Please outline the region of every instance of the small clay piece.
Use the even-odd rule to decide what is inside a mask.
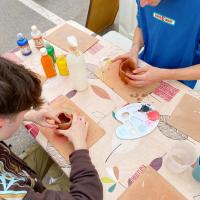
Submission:
[[[55,123],[58,125],[58,129],[65,130],[69,129],[71,127],[73,116],[70,114],[68,114],[64,112],[63,112],[61,113],[60,113],[57,115],[60,121],[61,121],[60,125],[59,123]]]
[[[127,74],[131,74],[129,75],[133,74],[133,72],[137,67],[133,61],[131,61],[133,60],[129,58],[127,59],[120,64],[119,69],[119,75],[122,81],[126,84],[128,84],[128,80],[132,80],[127,76]]]
[[[148,94],[144,94],[143,92],[142,97],[144,97],[148,96]]]

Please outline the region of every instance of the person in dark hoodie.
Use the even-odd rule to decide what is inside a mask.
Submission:
[[[89,153],[87,149],[86,140],[88,128],[88,124],[83,117],[75,115],[74,114],[71,128],[67,131],[62,133],[69,138],[73,145],[75,150],[70,156],[71,167],[70,180],[70,188],[68,193],[67,188],[67,177],[61,174],[61,178],[52,178],[53,184],[42,184],[46,181],[41,181],[48,174],[53,162],[39,145],[31,150],[31,154],[27,154],[28,156],[23,160],[16,156],[6,144],[4,141],[12,136],[24,120],[33,122],[39,125],[54,129],[58,126],[49,122],[53,120],[59,122],[59,119],[51,111],[46,108],[41,108],[43,101],[41,97],[41,90],[42,92],[40,81],[34,73],[29,70],[25,69],[23,65],[19,65],[0,57],[0,199],[31,200],[95,200],[103,200],[103,194],[102,186],[97,172],[90,159]],[[61,191],[51,189],[53,185],[58,185],[62,183]],[[49,121],[46,119],[53,119]]]

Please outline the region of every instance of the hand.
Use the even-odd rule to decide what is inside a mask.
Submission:
[[[116,58],[112,60],[112,62],[116,62],[119,61],[120,63],[119,64],[129,58],[131,58],[136,65],[138,65],[138,56],[136,53],[135,55],[130,52],[128,53],[126,53],[116,57]]]
[[[72,124],[70,128],[71,129],[65,130],[56,130],[56,133],[61,134],[67,137],[68,137],[69,141],[71,141],[73,145],[75,150],[83,149],[87,149],[86,138],[87,138],[88,128],[88,122],[86,122],[84,117],[80,116],[78,116],[75,114],[74,113],[73,118]]]
[[[156,82],[160,82],[162,80],[162,76],[164,71],[163,69],[158,68],[148,65],[137,69],[133,71],[133,74],[127,74],[128,77],[130,77],[126,79],[129,84],[135,87],[143,87],[151,84]]]
[[[43,108],[37,111],[36,110],[32,110],[27,113],[26,114],[24,118],[26,118],[23,120],[30,121],[31,121],[41,126],[49,128],[55,128],[55,129],[59,126],[55,125],[55,121],[56,122],[60,123],[60,120],[58,118],[49,107],[44,107],[46,108]]]

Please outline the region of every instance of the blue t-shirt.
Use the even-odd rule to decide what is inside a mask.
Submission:
[[[161,68],[166,68],[170,69],[183,68],[191,66],[191,65],[200,64],[200,0],[162,0],[158,6],[154,7],[149,6],[143,7],[145,8],[140,7],[140,0],[136,0],[138,5],[138,12],[137,17],[138,21],[138,25],[142,30],[144,41],[145,46],[143,51],[139,57],[146,62],[154,66]],[[197,81],[192,81],[184,80],[186,81],[180,81],[193,89]]]

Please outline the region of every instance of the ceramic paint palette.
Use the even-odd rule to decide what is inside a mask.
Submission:
[[[118,110],[115,114],[116,119],[123,123],[122,125],[117,128],[116,133],[117,137],[120,139],[126,140],[137,139],[146,135],[152,132],[157,126],[159,122],[160,116],[159,112],[154,109],[153,107],[148,104],[142,103],[132,103],[134,104],[129,104],[126,106]]]

